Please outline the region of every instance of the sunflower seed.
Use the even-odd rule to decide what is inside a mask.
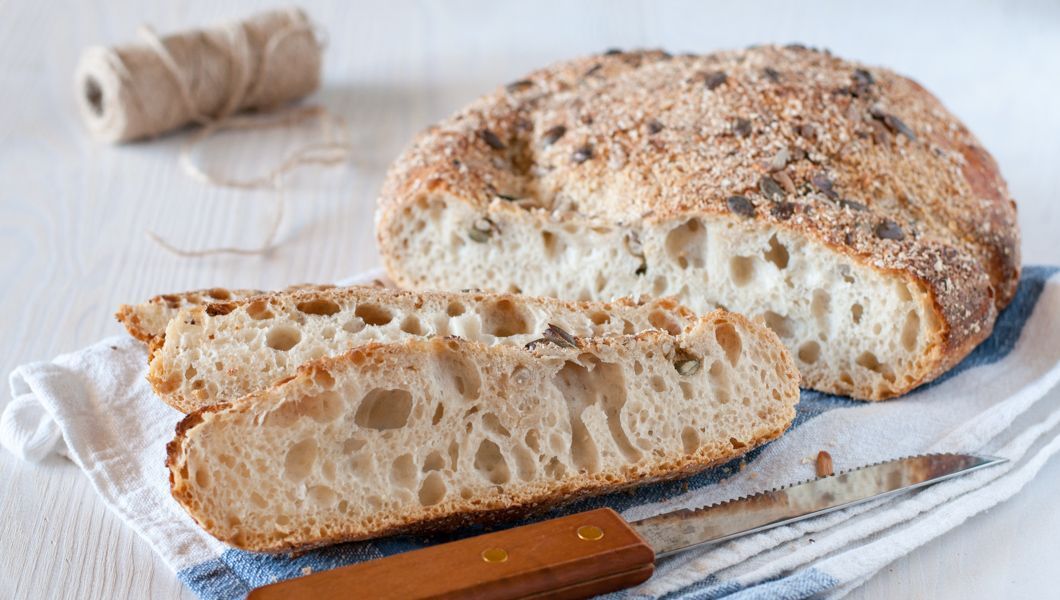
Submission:
[[[868,113],[875,119],[882,122],[886,127],[894,133],[904,135],[913,142],[917,139],[915,134],[911,128],[902,121],[893,115],[885,112],[877,107],[872,107]]]
[[[750,120],[742,118],[738,118],[734,127],[734,131],[738,136],[742,137],[746,137],[751,134],[752,130],[752,126]]]
[[[727,73],[720,71],[715,71],[717,72],[710,73],[705,76],[704,82],[708,90],[714,90],[724,84],[727,79]]]
[[[593,157],[593,147],[590,145],[585,145],[575,150],[571,157],[572,161],[578,164],[585,162]]]
[[[877,224],[874,229],[874,233],[878,238],[899,241],[903,240],[905,236],[900,226],[892,220],[888,219],[885,219]]]
[[[649,134],[654,134],[658,133],[663,130],[664,126],[656,119],[652,119],[647,123],[647,127]]]
[[[784,171],[779,171],[772,176],[783,188],[786,193],[794,195],[796,192],[796,188],[789,175]]]
[[[770,212],[774,218],[784,221],[789,219],[793,216],[795,207],[794,204],[787,202],[780,202],[773,205]]]
[[[727,198],[726,202],[730,211],[745,217],[753,217],[755,214],[755,206],[749,199],[743,196],[735,195]]]
[[[510,93],[514,93],[523,91],[533,87],[533,82],[525,79],[512,82],[506,85],[506,90]]]
[[[701,361],[694,359],[675,360],[674,365],[677,372],[682,376],[691,376],[698,372],[701,366]]]
[[[488,129],[483,129],[479,131],[479,135],[488,146],[496,150],[503,150],[507,147],[495,133]]]
[[[495,230],[495,225],[489,218],[483,217],[474,222],[470,231],[469,232],[469,238],[478,243],[486,243]]]
[[[771,67],[766,67],[763,69],[763,73],[767,79],[774,83],[779,82],[780,78],[780,73]]]
[[[843,208],[849,208],[855,211],[864,211],[868,209],[866,205],[856,201],[844,199],[839,199],[838,202],[839,206]]]
[[[811,182],[819,191],[832,200],[838,200],[838,195],[833,188],[833,182],[823,173],[819,173],[811,176]]]
[[[604,54],[606,56],[620,55],[623,54],[623,50],[622,50],[618,48],[612,48],[607,50]]]
[[[587,78],[592,76],[598,73],[603,67],[602,63],[597,63],[586,71],[583,75],[583,78]]]
[[[776,180],[769,176],[764,176],[759,179],[758,188],[761,194],[768,200],[775,201],[783,199],[785,193],[781,186]]]
[[[815,140],[816,136],[816,130],[813,124],[805,123],[796,127],[796,133],[802,137],[811,140]]]
[[[545,132],[542,137],[542,141],[546,146],[550,146],[564,136],[567,130],[564,125],[556,125]]]
[[[783,148],[772,158],[769,166],[771,171],[780,171],[786,167],[791,157],[791,153],[787,148]]]
[[[531,341],[526,345],[526,349],[532,349],[537,345],[544,343],[550,343],[565,348],[578,348],[576,339],[563,329],[549,322],[548,327],[539,339]]]

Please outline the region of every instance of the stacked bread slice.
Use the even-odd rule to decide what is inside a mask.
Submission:
[[[377,287],[303,287],[265,294],[219,292],[180,296],[183,307],[154,302],[122,309],[118,318],[151,342],[149,380],[164,401],[187,413],[168,449],[173,497],[210,533],[229,544],[249,550],[282,551],[406,531],[443,528],[519,514],[583,496],[688,474],[733,458],[780,435],[791,423],[798,396],[798,375],[792,359],[773,331],[721,310],[701,317],[666,298],[647,302],[573,302],[508,294],[407,292]],[[148,329],[162,310],[174,311],[163,332]]]

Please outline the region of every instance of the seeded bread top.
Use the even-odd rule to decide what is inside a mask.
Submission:
[[[863,66],[814,49],[792,45],[784,47],[767,46],[700,56],[673,56],[661,51],[610,52],[561,63],[504,86],[420,135],[392,167],[380,199],[381,219],[427,193],[445,194],[468,202],[486,216],[492,203],[511,203],[554,219],[616,222],[632,227],[707,213],[737,220],[756,220],[802,232],[877,269],[901,272],[929,288],[942,318],[947,352],[962,353],[987,336],[997,313],[1014,295],[1020,264],[1015,206],[994,161],[971,133],[919,84],[885,69]]]

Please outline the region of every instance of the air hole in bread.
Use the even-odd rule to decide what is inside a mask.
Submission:
[[[477,367],[460,356],[457,351],[448,348],[437,356],[441,373],[447,374],[457,394],[467,400],[475,400],[480,396],[481,380]]]
[[[429,453],[425,459],[422,467],[422,471],[425,472],[440,470],[445,467],[445,460],[440,452],[435,450]]]
[[[389,323],[393,320],[393,315],[389,309],[372,303],[359,304],[355,310],[355,316],[360,318],[366,324],[372,326],[381,326]]]
[[[863,315],[864,310],[863,305],[859,303],[856,303],[851,306],[851,314],[852,320],[854,324],[859,324]]]
[[[210,479],[208,471],[204,469],[200,469],[195,472],[195,481],[198,486],[205,489],[209,487],[210,483]]]
[[[450,462],[450,468],[457,471],[460,454],[460,446],[458,442],[454,440],[449,443],[448,451]]]
[[[602,311],[592,311],[589,316],[591,320],[594,324],[599,326],[604,324],[610,320],[611,316],[609,313]]]
[[[554,480],[562,480],[566,472],[566,467],[557,457],[553,456],[543,469],[546,476]]]
[[[808,364],[815,364],[820,355],[820,345],[815,341],[808,341],[799,346],[797,353],[798,359],[802,362]]]
[[[826,290],[818,288],[812,291],[811,314],[821,322],[826,320],[829,308],[831,297]]]
[[[715,339],[726,355],[728,362],[734,366],[738,364],[742,351],[742,341],[740,335],[732,324],[725,322],[719,324],[715,329]]]
[[[511,476],[509,467],[498,445],[489,439],[483,439],[475,455],[474,467],[485,479],[491,483],[499,485],[507,483]]]
[[[663,330],[672,335],[676,335],[680,334],[682,330],[680,325],[671,313],[660,310],[654,310],[649,315],[649,321],[652,326],[658,329]]]
[[[530,333],[529,319],[524,308],[516,305],[510,298],[503,298],[494,302],[488,303],[482,307],[483,331],[488,334],[497,337],[507,337]]]
[[[524,436],[524,441],[527,447],[537,453],[541,453],[540,440],[540,433],[535,429],[529,429]]]
[[[536,476],[537,465],[534,455],[528,450],[521,446],[515,446],[513,449],[515,460],[517,477],[524,481],[530,481]]]
[[[265,300],[257,300],[250,303],[246,306],[246,312],[249,317],[254,320],[264,320],[274,318],[274,313],[269,308],[268,302]]]
[[[745,443],[731,436],[730,441],[731,446],[735,449],[741,449],[747,446]]]
[[[590,365],[591,369],[569,360],[554,378],[554,384],[561,392],[567,404],[572,433],[571,452],[577,467],[593,474],[599,467],[599,450],[583,420],[584,413],[588,407],[595,406],[603,409],[608,429],[615,444],[628,462],[635,462],[640,459],[640,453],[631,442],[621,421],[622,410],[627,401],[626,386],[621,365],[599,361],[594,355],[582,355],[579,360]]]
[[[903,302],[908,302],[912,301],[912,295],[908,286],[901,284],[896,284],[898,298]]]
[[[554,259],[565,250],[566,246],[565,242],[560,239],[556,234],[550,231],[542,230],[541,234],[545,257],[549,259]]]
[[[290,399],[282,403],[270,412],[268,423],[272,425],[293,424],[300,416],[307,416],[319,423],[326,423],[334,421],[342,414],[345,404],[340,396],[332,391],[326,391],[320,394],[303,396],[295,399]]]
[[[444,403],[440,402],[436,405],[434,413],[431,419],[432,425],[438,425],[441,421],[444,416],[445,409],[443,404]]]
[[[730,260],[730,273],[732,281],[738,288],[746,285],[753,279],[755,272],[754,257],[734,256]]]
[[[318,298],[316,299],[300,302],[296,304],[296,308],[301,312],[308,315],[319,316],[328,316],[333,315],[339,312],[342,308],[335,302],[325,298]]]
[[[417,469],[412,454],[406,453],[396,458],[393,462],[391,468],[391,481],[398,486],[407,489],[413,489],[417,480]]]
[[[793,335],[793,323],[788,317],[778,314],[772,311],[766,311],[762,316],[766,326],[773,330],[776,334],[782,338],[791,338]]]
[[[335,505],[338,500],[338,495],[332,488],[324,485],[316,485],[308,488],[307,493],[307,497],[310,502],[321,508],[329,508]]]
[[[301,334],[298,329],[290,325],[281,324],[274,327],[268,332],[266,339],[266,344],[272,349],[286,352],[292,348],[301,341]]]
[[[423,334],[423,330],[419,318],[414,315],[407,315],[402,321],[400,325],[401,330],[411,335],[419,336]]]
[[[485,429],[487,431],[506,438],[511,436],[510,431],[502,425],[498,417],[492,413],[485,413],[482,417],[482,422]]]
[[[664,295],[669,285],[667,278],[661,275],[656,277],[653,282],[653,288],[652,288],[654,296],[660,296]]]
[[[694,395],[694,391],[692,386],[690,382],[685,381],[681,381],[679,384],[684,399],[688,400],[692,400]]]
[[[665,380],[661,377],[656,375],[651,377],[651,385],[653,390],[658,393],[662,393],[666,392],[668,388]]]
[[[776,235],[772,235],[768,241],[769,249],[762,255],[766,260],[774,264],[778,270],[783,270],[788,266],[789,258],[789,253],[786,247],[778,241]]]
[[[250,499],[253,505],[258,508],[263,509],[267,507],[268,503],[266,499],[260,494],[255,491],[250,493]]]
[[[635,361],[633,365],[634,373],[636,375],[640,375],[643,373],[644,369],[643,364],[639,361]]]
[[[412,396],[408,390],[375,388],[368,393],[362,400],[356,412],[354,420],[357,425],[363,428],[378,430],[398,429],[404,427],[407,423],[412,405]]]
[[[453,300],[448,303],[447,308],[447,315],[450,317],[454,317],[462,315],[466,309],[463,303],[457,300]]]
[[[636,326],[632,322],[627,319],[623,319],[623,332],[622,330],[623,335],[633,335],[636,331]]]
[[[220,288],[214,288],[207,291],[207,294],[212,298],[218,300],[225,301],[231,299],[231,294],[228,289]]]
[[[289,448],[285,460],[284,477],[293,482],[298,482],[303,480],[309,475],[317,459],[318,451],[315,440],[311,439],[305,439],[295,444]]]
[[[915,310],[910,310],[908,313],[904,322],[901,334],[901,342],[905,350],[912,352],[916,347],[920,330],[920,320],[919,316]]]
[[[681,269],[694,268],[703,268],[706,245],[706,231],[699,218],[693,218],[671,230],[666,236],[665,245],[666,251],[670,259],[676,263]]]
[[[365,439],[357,437],[352,437],[347,439],[343,443],[343,453],[349,454],[359,450],[364,447],[367,442]]]
[[[444,498],[447,492],[447,487],[443,478],[438,472],[432,471],[426,476],[421,484],[418,494],[418,501],[423,506],[431,506],[440,503]]]
[[[682,431],[681,436],[683,446],[685,454],[692,454],[699,448],[700,442],[699,432],[693,427],[689,426],[685,426]]]

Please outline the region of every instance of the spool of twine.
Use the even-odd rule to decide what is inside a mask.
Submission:
[[[194,122],[204,126],[185,140],[180,153],[180,164],[189,175],[205,183],[243,189],[273,189],[275,201],[274,214],[263,242],[255,248],[220,247],[195,250],[180,249],[151,231],[146,234],[165,250],[181,256],[195,257],[217,254],[259,255],[273,249],[284,213],[283,176],[305,165],[335,166],[347,162],[352,151],[345,120],[322,107],[302,107],[256,115],[232,115],[239,111],[253,109],[264,111],[302,98],[319,88],[323,45],[305,13],[297,7],[260,13],[250,18],[208,29],[175,34],[160,38],[149,27],[141,27],[142,43],[111,48],[93,47],[83,52],[76,74],[77,99],[86,126],[97,139],[109,142],[123,142],[156,136]],[[260,129],[272,127],[292,127],[310,119],[320,120],[321,132],[317,140],[294,149],[261,174],[246,178],[230,177],[195,163],[192,148],[218,131],[229,129]]]
[[[140,28],[143,42],[113,47],[91,47],[83,51],[76,74],[76,94],[83,119],[93,136],[106,142],[123,142],[155,136],[191,123],[206,124],[223,119],[238,111],[248,109],[269,109],[304,97],[319,88],[322,59],[322,47],[306,14],[297,7],[261,13],[246,19],[206,29],[178,33],[159,38],[150,28]]]

